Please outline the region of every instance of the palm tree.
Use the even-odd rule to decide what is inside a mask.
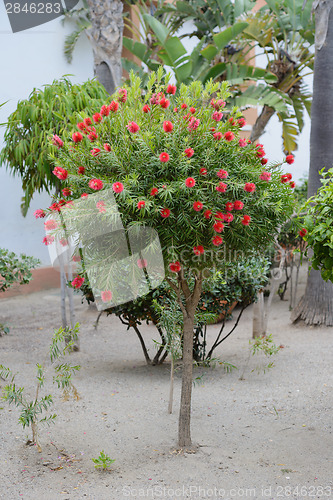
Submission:
[[[313,196],[321,186],[319,171],[323,168],[329,169],[333,163],[333,124],[332,120],[333,112],[333,103],[331,98],[333,90],[333,0],[316,0],[313,4],[315,15],[316,32],[313,95],[310,143],[310,163],[308,187],[308,197]],[[301,319],[307,324],[333,326],[333,282],[325,282],[321,277],[320,271],[311,270],[308,277],[305,294],[293,312],[291,318],[294,322]]]

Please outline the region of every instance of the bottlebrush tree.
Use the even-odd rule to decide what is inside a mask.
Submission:
[[[162,83],[162,70],[151,74],[146,90],[142,91],[140,79],[131,73],[130,87],[118,90],[92,117],[82,115],[72,136],[52,139],[60,147],[54,161],[56,166],[53,173],[64,183],[64,193],[69,201],[101,191],[112,190],[125,228],[150,227],[157,231],[163,254],[166,278],[175,291],[183,316],[183,364],[178,443],[181,448],[191,446],[190,422],[193,354],[193,330],[195,313],[202,291],[202,281],[227,260],[240,259],[254,251],[263,251],[275,235],[279,226],[291,215],[293,208],[293,185],[290,175],[282,177],[281,164],[268,165],[262,145],[255,145],[239,137],[239,132],[245,121],[238,110],[225,107],[229,95],[227,82],[203,84],[197,81],[177,88],[170,83],[170,74]],[[108,208],[96,206],[102,217],[108,217]],[[52,209],[58,210],[65,200],[60,200]],[[80,287],[80,280],[74,286]]]

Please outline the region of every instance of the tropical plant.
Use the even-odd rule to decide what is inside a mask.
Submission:
[[[119,212],[125,232],[138,234],[148,226],[158,234],[168,284],[175,292],[183,317],[183,368],[179,428],[179,447],[191,446],[190,419],[193,352],[193,331],[196,310],[201,296],[204,275],[210,275],[213,268],[219,268],[228,260],[244,257],[255,249],[260,250],[265,248],[282,222],[290,215],[293,209],[292,185],[281,182],[281,164],[268,166],[263,172],[262,158],[265,154],[263,148],[239,139],[239,130],[243,122],[241,112],[233,108],[232,116],[223,116],[222,110],[229,95],[227,82],[217,83],[207,82],[205,87],[198,80],[187,86],[182,84],[178,91],[170,82],[171,75],[167,75],[162,84],[163,68],[159,68],[157,74],[152,73],[145,92],[140,88],[141,80],[131,73],[131,87],[119,89],[109,107],[105,106],[102,113],[96,113],[93,118],[96,123],[94,148],[86,135],[92,135],[91,118],[82,116],[77,128],[83,132],[68,141],[66,135],[53,159],[56,165],[53,173],[64,181],[70,191],[69,200],[80,199],[79,204],[70,203],[62,211],[68,219],[70,228],[87,240],[84,263],[87,272],[96,270],[99,282],[94,292],[100,303],[111,304],[112,300],[117,301],[128,286],[126,268],[119,264],[119,240],[113,237],[112,230],[93,240],[91,235],[95,234],[96,220],[89,222],[81,218],[86,206],[80,202],[83,193],[96,216],[109,221],[118,219]],[[51,245],[56,237],[63,237],[63,230],[56,221],[57,212],[49,211],[54,230],[49,231],[47,243]],[[140,259],[134,268],[130,267],[129,271],[137,274],[148,265]],[[108,191],[115,197],[118,212],[115,214],[115,205],[106,198]],[[117,273],[117,282],[111,287],[112,269]]]
[[[312,109],[310,143],[310,163],[308,185],[308,197],[314,196],[321,187],[321,175],[323,167],[327,170],[331,168],[333,155],[333,145],[331,140],[333,128],[331,117],[333,110],[333,104],[329,96],[333,85],[333,62],[332,58],[333,40],[332,30],[328,30],[328,20],[332,12],[332,1],[327,2],[320,0],[316,0],[313,4],[316,28],[315,35],[315,53]],[[293,311],[291,317],[292,321],[304,320],[306,324],[333,326],[333,283],[329,281],[324,281],[320,270],[312,268],[308,276],[305,293]],[[319,240],[324,236],[320,234],[320,227],[318,233]],[[326,251],[330,248],[325,246]]]
[[[102,86],[94,80],[89,80],[82,84],[74,84],[65,76],[60,80],[54,80],[52,84],[45,85],[43,89],[34,89],[27,100],[19,101],[16,109],[8,118],[5,124],[4,145],[0,153],[0,164],[8,168],[13,175],[21,178],[24,195],[21,206],[22,214],[26,215],[31,201],[35,193],[45,190],[49,192],[59,192],[60,186],[59,180],[52,175],[53,165],[49,157],[50,151],[55,150],[56,146],[51,144],[48,138],[53,134],[61,135],[65,131],[73,130],[75,121],[71,123],[69,119],[75,111],[80,112],[89,112],[100,104],[104,102],[108,95]]]
[[[20,409],[19,423],[24,427],[31,427],[32,433],[32,440],[29,440],[27,444],[36,445],[39,452],[42,451],[39,441],[39,430],[40,424],[48,424],[55,423],[56,414],[52,414],[41,418],[42,414],[48,411],[54,402],[51,393],[40,397],[40,392],[45,383],[47,370],[43,364],[36,363],[36,393],[34,398],[30,399],[30,397],[25,395],[25,387],[17,387],[15,380],[16,375],[7,367],[0,365],[0,375],[4,380],[8,379],[9,383],[3,388],[2,395],[2,399],[10,404],[13,404]],[[67,400],[71,393],[77,399],[79,398],[78,393],[71,380],[73,375],[80,369],[80,366],[73,366],[67,363],[62,362],[64,356],[69,353],[78,335],[79,326],[77,323],[70,333],[72,338],[71,342],[67,343],[65,341],[68,331],[62,328],[58,329],[53,335],[49,353],[51,365],[54,369],[53,382],[59,388],[63,390],[63,397]]]
[[[36,268],[40,263],[39,259],[21,254],[19,258],[15,253],[6,249],[0,248],[0,292],[4,292],[14,284],[17,283],[21,285],[29,283],[32,278],[31,269]]]
[[[333,282],[333,167],[326,172],[321,171],[322,179],[322,186],[313,197],[309,198],[305,206],[307,210],[307,214],[304,221],[304,228],[301,229],[300,232],[307,244],[307,251],[311,248],[313,252],[311,254],[311,262],[313,270],[320,270],[323,280]]]

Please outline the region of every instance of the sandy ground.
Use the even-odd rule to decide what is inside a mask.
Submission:
[[[95,499],[99,500],[135,498],[199,499],[203,498],[228,499],[333,498],[333,450],[332,417],[333,388],[332,371],[333,328],[312,328],[290,324],[288,302],[274,301],[269,326],[276,343],[286,346],[275,358],[275,366],[264,374],[251,371],[262,361],[253,357],[248,361],[252,322],[252,307],[247,310],[237,330],[220,347],[217,353],[221,360],[234,364],[239,369],[226,373],[221,363],[214,368],[196,368],[194,377],[202,377],[193,389],[192,438],[199,447],[196,453],[179,454],[176,449],[181,373],[177,371],[173,414],[167,414],[170,363],[155,367],[146,366],[136,335],[123,326],[116,317],[102,317],[97,332],[93,327],[97,312],[82,304],[76,297],[76,314],[81,326],[81,351],[71,355],[71,362],[83,366],[75,381],[81,400],[64,402],[56,387],[47,386],[55,397],[54,411],[58,414],[56,424],[42,429],[40,439],[43,451],[24,445],[31,430],[23,430],[17,422],[19,410],[3,401],[0,406],[0,498],[11,500]],[[46,360],[51,334],[60,325],[59,292],[55,290],[21,297],[0,300],[0,322],[7,322],[11,326],[10,334],[0,338],[0,362],[17,373],[17,385],[23,385],[33,396],[35,364]],[[91,457],[97,457],[102,449],[116,461],[109,472],[95,470]],[[144,334],[153,352],[154,346],[150,339],[156,337],[154,327],[144,327]],[[218,326],[211,326],[209,332],[212,339]],[[244,380],[239,379],[244,370]]]

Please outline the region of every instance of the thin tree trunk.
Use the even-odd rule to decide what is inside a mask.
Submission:
[[[169,399],[168,410],[169,414],[172,414],[173,404],[173,399],[174,381],[174,358],[175,357],[171,356],[171,360],[170,379],[170,386]]]
[[[264,299],[264,295],[262,291],[261,290],[258,294],[258,300],[253,305],[253,318],[252,333],[252,337],[255,338],[260,337],[265,334],[264,325],[264,310],[265,306]]]
[[[316,49],[314,67],[313,96],[311,118],[310,151],[310,163],[308,187],[308,197],[313,196],[321,185],[319,171],[323,168],[327,169],[333,166],[333,124],[332,120],[333,112],[333,66],[333,0],[321,0],[314,2],[316,30]],[[309,325],[320,325],[333,326],[333,283],[324,281],[321,277],[320,271],[311,270],[309,274],[305,294],[293,311],[291,317],[292,321],[303,320]]]
[[[193,363],[193,339],[194,317],[194,310],[189,317],[184,318],[183,345],[182,383],[179,422],[178,444],[180,448],[190,447],[192,443],[191,440],[190,424],[191,418],[191,405],[192,385]]]
[[[93,47],[94,61],[94,73],[98,80],[105,88],[109,94],[113,93],[116,87],[120,84],[122,73],[121,59],[122,47],[123,26],[124,26],[122,14],[123,8],[123,3],[119,0],[87,0],[89,7],[92,25],[91,29],[87,31],[87,35]]]
[[[265,104],[261,112],[252,128],[250,139],[253,142],[257,140],[264,132],[267,124],[271,118],[275,113],[275,109],[270,107],[266,105]]]

